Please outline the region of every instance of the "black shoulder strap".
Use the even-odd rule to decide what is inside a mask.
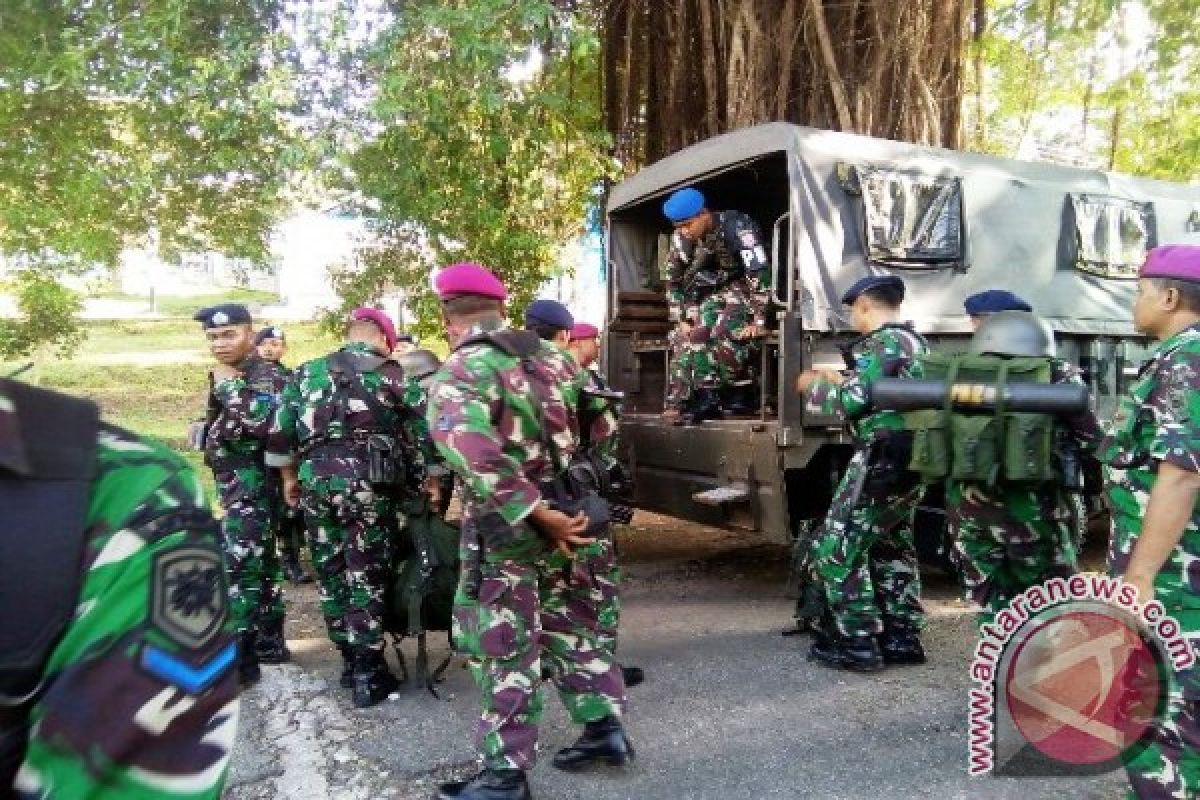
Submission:
[[[353,354],[342,350],[329,357],[330,371],[341,388],[351,396],[362,401],[370,410],[376,425],[382,426],[387,422],[388,410],[378,399],[373,392],[367,390],[361,379],[362,370],[372,371],[381,367],[387,361],[382,357],[365,358],[361,359]],[[341,407],[344,413],[346,407],[344,402]]]
[[[480,344],[487,344],[493,346],[511,356],[524,359],[533,356],[542,348],[542,340],[535,332],[523,330],[501,330],[482,333],[469,337],[458,344],[456,350],[469,345]]]
[[[40,687],[44,665],[75,610],[80,589],[87,507],[95,468],[98,416],[97,408],[89,402],[3,380],[0,387],[15,406],[19,432],[32,467],[29,476],[0,471],[0,508],[4,508],[4,524],[0,528],[0,565],[19,565],[23,580],[0,580],[0,787],[9,787],[24,755],[29,707]]]

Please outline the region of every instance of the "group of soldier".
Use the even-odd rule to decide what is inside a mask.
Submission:
[[[373,308],[350,314],[344,346],[289,373],[267,356],[282,336],[255,332],[247,309],[227,304],[197,314],[216,360],[202,439],[225,512],[218,532],[193,472],[165,448],[98,422],[94,406],[0,380],[0,483],[9,535],[0,538],[0,557],[25,564],[40,580],[0,583],[0,785],[20,798],[217,796],[236,731],[238,686],[255,682],[262,664],[287,660],[281,566],[275,551],[282,505],[301,509],[328,633],[344,659],[341,679],[358,707],[379,703],[398,684],[384,660],[384,584],[406,497],[445,507],[446,473],[453,473],[462,506],[461,566],[454,607],[454,640],[482,694],[476,739],[483,771],[437,790],[440,798],[527,798],[543,703],[539,687],[550,680],[583,735],[553,758],[559,769],[628,764],[635,756],[622,722],[634,673],[616,660],[619,574],[609,506],[598,489],[614,459],[615,399],[593,369],[598,332],[555,303],[537,302],[525,312],[525,331],[504,324],[505,286],[475,263],[439,270],[434,280],[451,352],[434,376],[403,369],[391,320]],[[849,349],[850,369],[805,371],[795,384],[816,407],[845,416],[858,446],[812,545],[809,574],[821,597],[811,656],[822,665],[864,671],[924,661],[920,583],[911,531],[918,487],[879,465],[904,422],[897,412],[872,406],[871,386],[884,377],[920,377],[929,357],[922,337],[900,321],[905,284],[895,276],[870,276],[849,287],[843,298],[860,338]],[[1064,429],[1106,469],[1105,495],[1113,523],[1107,568],[1175,616],[1188,636],[1200,631],[1200,414],[1200,247],[1152,249],[1141,270],[1133,316],[1137,329],[1158,342],[1107,433],[1089,412],[1063,420]],[[703,198],[684,192],[663,209],[677,228],[669,289],[678,294],[671,417],[690,424],[746,406],[754,342],[766,332],[759,309],[768,269],[755,229],[741,214],[707,212]],[[949,481],[946,512],[969,594],[987,614],[1033,583],[1078,570],[1077,508],[1063,485],[1018,488]],[[1172,675],[1164,711],[1126,769],[1138,797],[1195,797],[1200,791],[1200,748],[1194,675]],[[1055,383],[1079,382],[1079,373],[1055,356],[1053,337],[1019,297],[997,290],[967,299],[966,311],[980,323],[971,348],[980,355],[1053,358]]]
[[[459,586],[455,597],[453,641],[482,691],[484,705],[476,735],[484,769],[471,779],[442,787],[442,796],[461,798],[528,798],[525,773],[533,764],[543,680],[552,682],[583,735],[553,759],[562,770],[578,770],[595,763],[623,766],[635,756],[621,723],[627,682],[641,681],[641,670],[616,663],[619,571],[610,529],[611,505],[600,494],[615,471],[616,399],[596,370],[598,329],[575,321],[567,309],[556,301],[538,300],[526,309],[524,331],[504,327],[505,287],[491,272],[475,264],[456,264],[437,273],[435,282],[453,352],[433,376],[419,374],[420,351],[395,356],[398,338],[391,321],[382,311],[363,307],[350,314],[343,347],[287,372],[274,357],[280,337],[273,327],[254,333],[247,309],[230,303],[197,312],[216,361],[202,439],[220,494],[230,609],[239,641],[238,677],[243,687],[259,680],[260,666],[289,660],[283,632],[283,569],[274,549],[285,507],[301,509],[328,634],[344,660],[340,682],[358,708],[378,704],[400,685],[385,661],[385,593],[405,510],[415,496],[444,508],[447,472],[455,474],[462,504]]]

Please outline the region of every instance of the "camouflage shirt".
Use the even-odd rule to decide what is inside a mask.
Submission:
[[[240,374],[216,383],[210,392],[209,406],[217,415],[208,429],[205,448],[208,461],[218,472],[227,466],[235,467],[244,466],[247,460],[260,460],[264,451],[273,416],[279,402],[279,396],[287,384],[289,375],[279,364],[265,360],[254,353],[236,367]]]
[[[219,797],[236,731],[238,708],[234,642],[217,530],[211,521],[201,485],[189,465],[163,447],[105,425],[98,435],[97,465],[85,518],[86,532],[78,610],[47,661],[43,694],[31,709],[31,736],[15,785],[17,797],[71,800],[111,800]],[[0,471],[15,467],[9,459],[21,449],[14,411],[0,388]],[[175,512],[189,513],[193,521],[182,520]]]
[[[886,377],[920,378],[921,374],[919,363],[914,360],[927,351],[927,346],[919,336],[908,327],[889,325],[880,328],[858,340],[852,347],[851,354],[855,362],[855,369],[839,386],[820,378],[810,386],[808,405],[819,413],[842,416],[851,426],[856,439],[864,443],[878,430],[902,430],[904,426],[902,413],[894,411],[878,411],[870,414],[870,387],[876,380]]]
[[[302,364],[294,370],[292,380],[285,388],[270,433],[266,460],[270,466],[285,466],[296,462],[297,456],[318,443],[352,439],[356,433],[379,432],[396,436],[404,450],[411,480],[418,481],[424,477],[425,459],[419,447],[424,435],[423,422],[410,402],[413,398],[413,380],[407,379],[398,363],[381,358],[368,344],[350,341],[334,353]],[[382,420],[362,399],[350,396],[338,387],[333,372],[333,357],[344,353],[354,360],[362,387],[375,398],[384,411]],[[321,463],[305,458],[300,469],[300,479],[310,478],[321,469]]]
[[[618,441],[620,407],[619,403],[600,397],[592,397],[590,401],[582,405],[580,412],[581,418],[589,422],[586,438],[590,452],[599,457],[602,463],[609,466],[616,463],[616,452]],[[580,371],[584,388],[607,392],[610,388],[597,369],[591,367]]]
[[[672,237],[666,267],[667,296],[672,319],[694,319],[695,315],[690,309],[697,308],[705,297],[735,283],[743,283],[749,291],[745,293],[753,309],[755,325],[765,325],[766,293],[770,281],[769,262],[761,232],[756,222],[746,214],[736,211],[715,212],[713,228],[697,240],[689,240],[677,232]]]
[[[1099,457],[1106,467],[1106,491],[1112,518],[1109,565],[1114,574],[1123,574],[1139,535],[1160,461],[1191,472],[1200,471],[1200,325],[1185,330],[1158,345],[1140,371],[1138,378],[1122,402],[1112,424],[1112,432],[1100,446]],[[1196,505],[1179,544],[1154,580],[1157,597],[1169,608],[1200,609],[1200,521],[1200,504]]]
[[[524,521],[542,500],[538,485],[563,471],[578,445],[576,409],[582,372],[569,354],[544,341],[538,353],[528,359],[528,368],[518,359],[487,343],[469,343],[458,347],[446,360],[434,379],[429,399],[428,420],[431,437],[449,467],[457,473],[464,488],[465,513],[476,520],[494,513],[515,530],[517,542],[531,545],[538,536]],[[498,329],[481,326],[469,333],[468,337]]]

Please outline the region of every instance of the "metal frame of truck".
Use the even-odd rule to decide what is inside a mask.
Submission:
[[[842,368],[838,345],[855,338],[838,297],[847,286],[867,274],[901,274],[908,286],[905,314],[937,349],[962,349],[971,331],[961,303],[968,294],[991,288],[1009,288],[1026,298],[1057,331],[1060,354],[1081,365],[1103,417],[1111,414],[1146,348],[1131,325],[1134,286],[1129,263],[1108,265],[1093,254],[1096,244],[1109,249],[1186,240],[1200,228],[1200,188],[1080,169],[1011,160],[773,123],[729,133],[697,144],[649,166],[613,188],[607,202],[608,316],[602,352],[610,381],[627,396],[622,432],[624,456],[637,481],[636,506],[719,527],[765,532],[783,543],[823,515],[852,448],[840,420],[808,412],[792,387],[796,374],[812,366]],[[713,210],[736,209],[753,215],[771,240],[775,325],[764,346],[759,369],[763,409],[756,418],[714,421],[693,427],[672,427],[660,418],[665,392],[668,323],[660,275],[671,229],[660,213],[664,197],[685,185],[703,189]],[[958,205],[938,218],[957,247],[956,258],[931,262],[880,257],[879,230],[879,203],[912,204],[893,190],[910,179],[916,185],[952,186]],[[856,180],[893,188],[871,194],[872,213]],[[926,507],[936,523],[936,497]]]

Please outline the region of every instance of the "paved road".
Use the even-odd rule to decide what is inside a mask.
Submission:
[[[530,777],[537,800],[743,800],[775,798],[1113,798],[1122,797],[1120,774],[1090,779],[969,779],[965,773],[967,665],[971,648],[969,614],[946,577],[927,577],[930,664],[861,676],[829,671],[806,662],[807,638],[782,638],[791,607],[783,589],[785,552],[745,536],[690,528],[661,518],[645,517],[624,541],[628,566],[621,650],[627,661],[647,668],[648,683],[631,691],[629,730],[640,757],[628,773],[572,776],[556,772],[545,757]],[[466,672],[455,663],[441,687],[441,699],[407,687],[380,707],[358,711],[336,684],[340,661],[326,642],[315,610],[315,593],[307,587],[290,593],[297,619],[288,628],[295,664],[264,669],[264,681],[244,696],[242,725],[227,796],[233,800],[429,798],[433,782],[469,771],[476,695]],[[551,696],[543,736],[543,756],[575,736],[558,701]],[[437,641],[434,653],[445,654],[444,641]]]

